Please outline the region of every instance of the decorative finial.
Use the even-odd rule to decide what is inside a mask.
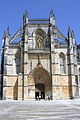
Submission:
[[[25,9],[25,14],[23,16],[23,25],[24,27],[27,23],[28,25],[28,14],[26,10]]]
[[[5,30],[3,36],[2,47],[6,46],[5,45],[5,37],[6,39]]]
[[[75,39],[74,32],[72,29],[72,39]]]
[[[6,35],[5,36],[5,32],[4,30],[3,39],[5,39]]]
[[[24,17],[27,18],[28,17],[28,13],[25,9],[25,14],[24,12],[23,19]]]
[[[71,33],[70,26],[68,26],[68,37],[71,37]]]
[[[10,36],[9,27],[9,25],[7,29],[6,37],[9,37]]]
[[[53,17],[55,18],[55,14],[54,16],[53,11],[51,8],[50,17],[50,18]]]
[[[73,44],[75,47],[76,44],[74,32],[72,29],[72,36]]]

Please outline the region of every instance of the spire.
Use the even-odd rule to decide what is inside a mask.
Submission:
[[[53,14],[53,10],[51,10],[50,15],[50,23],[53,25],[55,25],[55,15]]]
[[[25,17],[28,17],[28,13],[25,9],[25,15],[24,13]]]
[[[55,20],[55,15],[53,14],[53,10],[51,8],[50,17],[50,18],[54,17]]]
[[[73,46],[73,42],[71,32],[70,26],[68,26],[68,34],[69,46],[72,47]]]
[[[72,34],[73,46],[77,45],[76,44],[74,32],[72,29]]]
[[[10,37],[9,27],[8,25],[6,35],[5,46],[8,46],[9,45]]]
[[[9,37],[10,36],[9,27],[9,25],[7,29],[6,37]]]
[[[25,9],[25,12],[23,16],[23,20],[25,18],[28,18],[28,13]]]
[[[68,26],[68,38],[71,38],[71,33],[70,26]]]
[[[26,25],[24,24],[28,23],[28,13],[25,9],[25,12],[23,16],[23,24]]]
[[[5,43],[5,37],[6,39],[5,30],[3,36],[2,47],[4,47]]]
[[[5,32],[4,30],[3,39],[5,39],[6,35],[5,36]]]
[[[75,39],[74,32],[72,29],[72,39]]]

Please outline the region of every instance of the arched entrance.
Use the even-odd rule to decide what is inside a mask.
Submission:
[[[37,66],[30,74],[28,80],[29,95],[30,93],[29,98],[35,99],[40,98],[40,99],[44,99],[48,96],[52,96],[51,78],[47,70],[45,70],[41,64]],[[31,96],[30,91],[32,91],[32,95]]]

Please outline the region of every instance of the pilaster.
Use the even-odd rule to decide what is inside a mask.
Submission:
[[[54,35],[53,26],[51,26],[50,29],[50,33],[51,37],[50,35],[51,39],[51,64],[50,62],[51,66],[51,70],[52,82],[52,100],[54,97],[54,90],[53,86],[54,88],[55,75],[55,47],[54,43],[55,45]]]
[[[25,28],[25,32],[24,37],[25,38],[24,43],[24,100],[28,99],[28,24]]]

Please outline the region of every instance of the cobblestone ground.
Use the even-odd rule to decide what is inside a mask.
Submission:
[[[62,100],[46,101],[0,101],[0,120],[80,120],[80,99],[75,99],[77,100]]]

